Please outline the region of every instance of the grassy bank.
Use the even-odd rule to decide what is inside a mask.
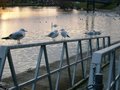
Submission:
[[[86,10],[87,8],[87,3],[85,2],[64,2],[66,3],[61,3],[59,6],[64,9],[73,9],[73,8],[77,9],[81,9]],[[110,3],[106,4],[100,3],[95,3],[95,8],[98,9],[104,9],[109,10],[113,9],[117,7],[117,4],[115,3]],[[92,10],[93,6],[92,4],[89,4],[89,9]]]

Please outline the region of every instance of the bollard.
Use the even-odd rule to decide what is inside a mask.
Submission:
[[[95,87],[94,85],[95,90],[103,90],[103,75],[101,73],[97,73],[96,75],[95,73]]]

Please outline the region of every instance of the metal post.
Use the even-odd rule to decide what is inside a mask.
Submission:
[[[20,87],[19,89],[18,84],[16,76],[15,70],[12,59],[11,54],[9,49],[8,51],[8,55],[7,55],[10,68],[10,69],[12,76],[13,82],[15,86],[15,90],[20,90]]]
[[[105,38],[103,36],[103,48],[105,48]]]
[[[110,35],[108,38],[108,46],[112,45],[111,44],[110,39]]]
[[[119,90],[120,80],[120,57],[119,55],[118,65],[117,63],[118,67],[118,73],[119,77],[117,81],[116,82],[116,90]]]
[[[97,38],[97,50],[101,49],[99,47],[99,38]]]
[[[55,90],[59,90],[59,84],[61,71],[60,69],[62,68],[63,63],[64,53],[65,45],[63,44],[61,55],[59,67],[59,70],[57,74],[57,78],[56,83]]]
[[[0,82],[1,80],[3,71],[6,59],[6,55],[8,52],[7,51],[7,47],[1,46],[0,49]]]
[[[93,40],[89,39],[89,43],[90,49],[90,54],[92,57],[92,41]]]
[[[64,42],[65,47],[66,57],[68,68],[68,72],[69,78],[70,86],[72,86],[72,79],[71,75],[70,64],[69,60],[68,51],[67,42]]]
[[[110,39],[110,35],[108,38],[108,40],[107,45],[108,43],[107,47],[111,45]],[[111,56],[109,52],[108,54],[108,60],[109,60],[110,60]],[[107,61],[109,62],[110,62],[110,61]]]
[[[116,73],[116,69],[115,71],[116,66],[115,61],[115,51],[111,52],[113,53],[113,67],[112,71],[113,73],[113,77],[112,78],[115,83],[114,82],[113,89],[114,90],[115,90],[116,86],[116,81],[115,81]]]
[[[107,88],[109,88],[106,90],[110,90],[112,81],[116,80],[115,79],[115,59],[114,61],[115,57],[115,53],[113,52],[112,52],[108,55],[110,55],[110,64],[108,78],[108,84]],[[115,90],[115,86],[113,84],[113,90]]]
[[[79,43],[78,41],[77,48],[77,49],[75,61],[75,65],[73,67],[73,72],[72,81],[72,85],[74,85],[76,72],[77,64],[76,62],[78,61],[80,51],[79,47],[80,49]]]
[[[48,58],[47,54],[46,45],[44,45],[42,46],[44,50],[44,54],[46,66],[47,71],[48,75],[49,84],[50,86],[50,90],[53,90],[52,86],[52,82],[51,78],[49,65]]]
[[[40,72],[39,72],[41,61],[42,56],[43,52],[43,47],[41,46],[39,53],[39,57],[38,58],[36,67],[35,72],[35,76],[34,77],[35,81],[32,86],[32,90],[36,90],[36,86],[37,78]]]
[[[82,73],[82,77],[85,78],[85,73],[83,61],[81,61]],[[79,42],[80,50],[80,54],[81,60],[83,60],[82,49],[82,45],[80,40]]]
[[[103,90],[103,75],[101,73],[97,73],[96,75],[95,73],[95,87],[94,85],[95,90]]]

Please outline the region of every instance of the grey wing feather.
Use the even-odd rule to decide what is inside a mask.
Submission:
[[[51,36],[50,37],[54,35],[55,33],[56,32],[52,32],[47,36]]]
[[[11,34],[10,37],[10,38],[18,40],[24,37],[23,34],[19,33],[13,33],[15,34]]]
[[[67,37],[70,37],[68,34]]]

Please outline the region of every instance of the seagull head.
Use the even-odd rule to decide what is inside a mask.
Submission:
[[[20,28],[20,31],[27,32],[27,30],[26,30],[22,28],[21,30]]]
[[[53,27],[57,27],[57,24],[54,24]]]

